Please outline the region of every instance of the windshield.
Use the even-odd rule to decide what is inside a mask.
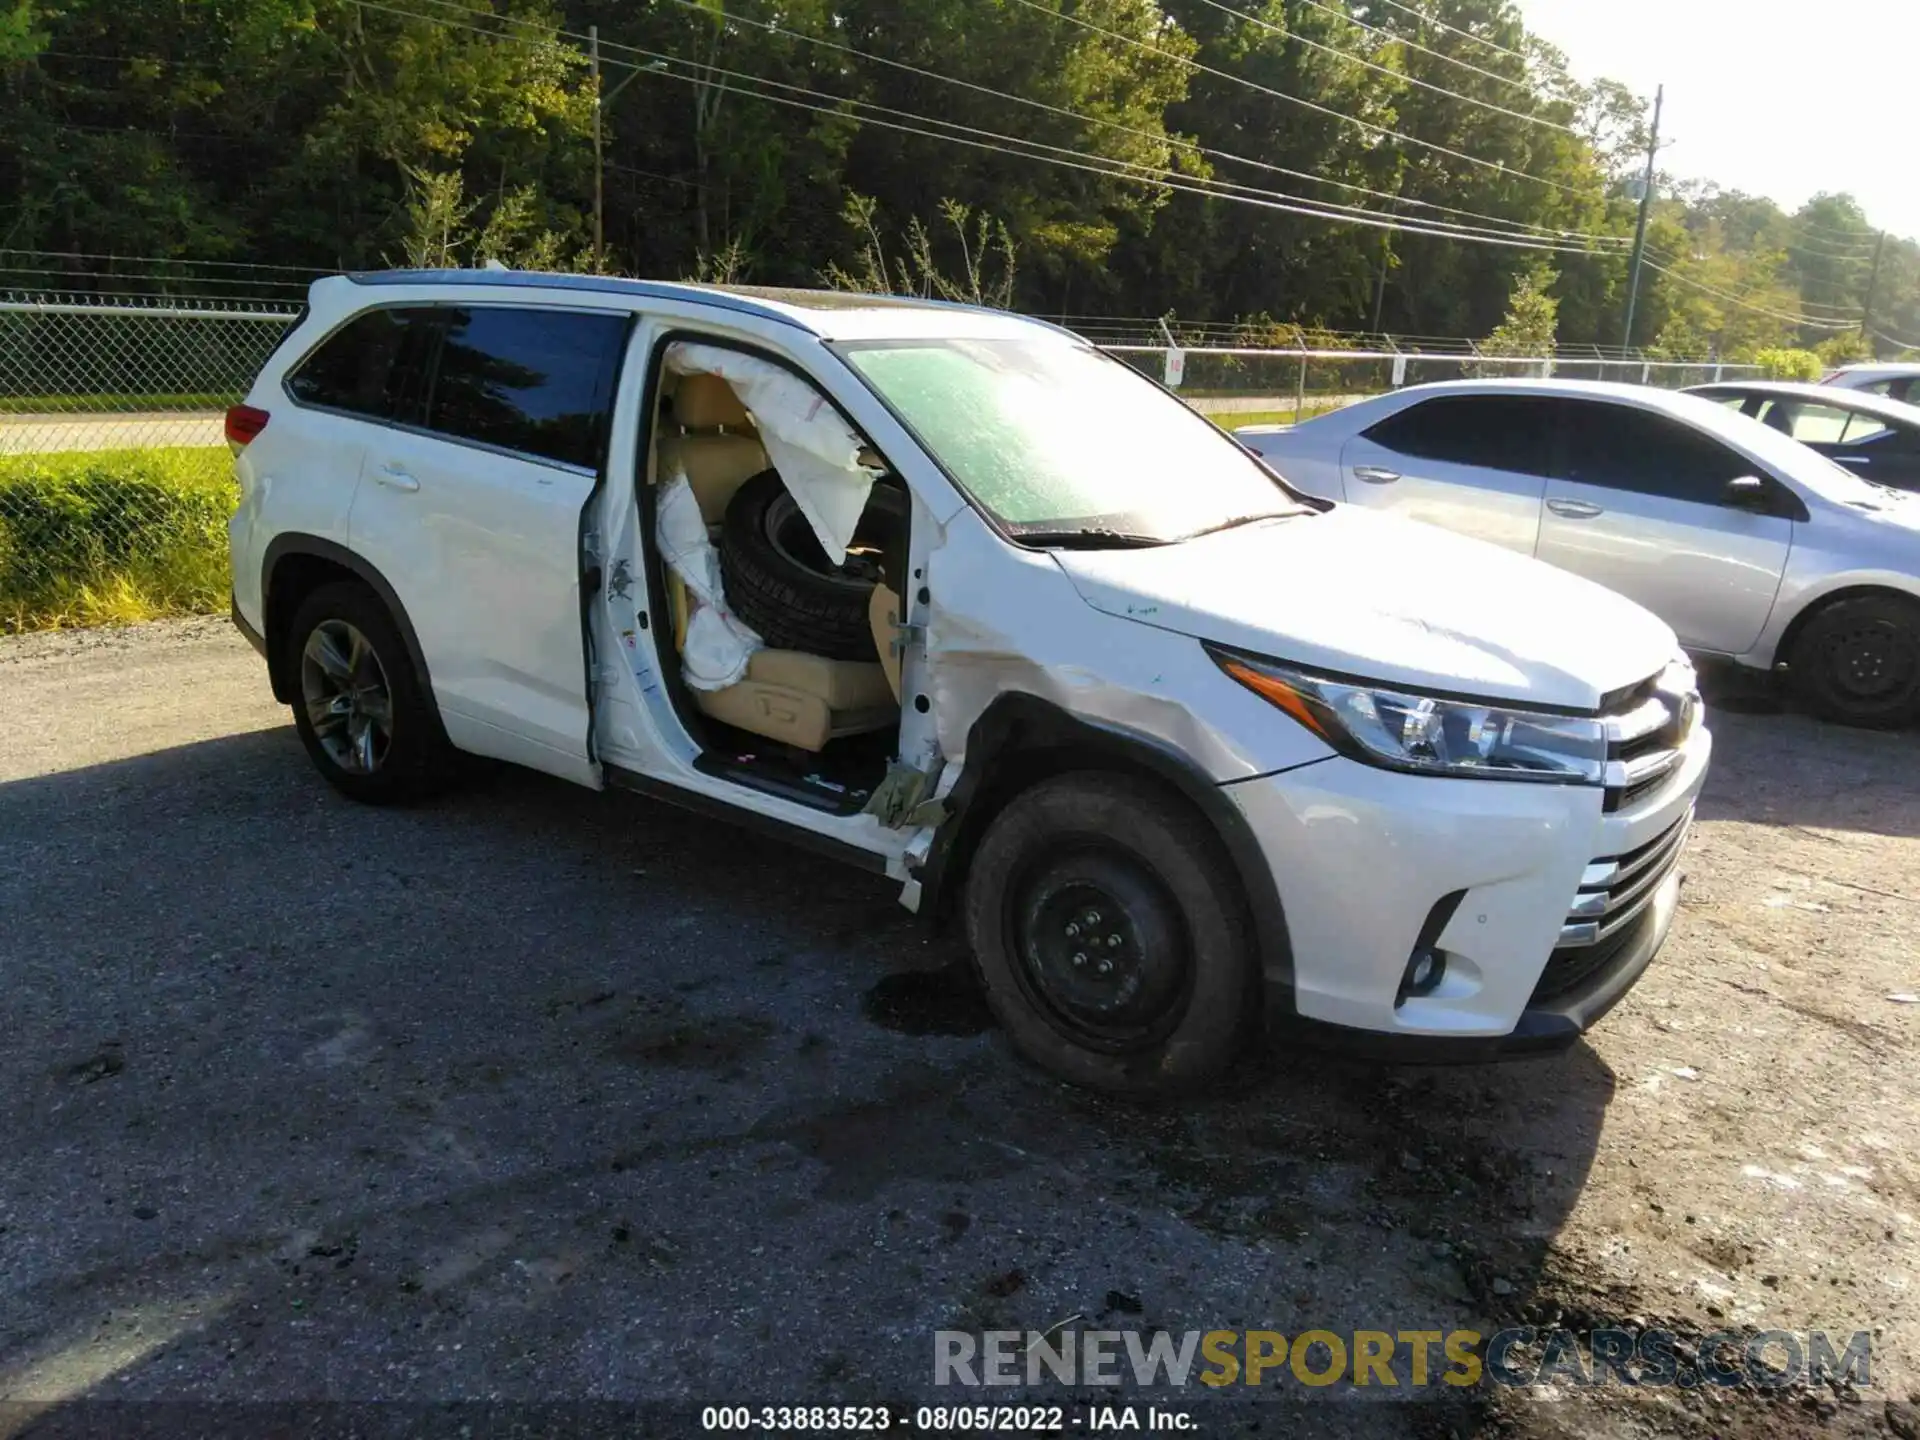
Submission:
[[[1042,334],[1020,339],[910,341],[842,346],[846,360],[912,430],[949,476],[1015,538],[1039,544],[1165,544],[1239,523],[1308,512],[1260,462],[1207,420],[1127,367],[1068,337]]]

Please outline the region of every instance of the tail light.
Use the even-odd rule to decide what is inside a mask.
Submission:
[[[263,431],[270,418],[268,411],[244,404],[237,404],[226,410],[224,428],[226,441],[236,452],[247,445]]]

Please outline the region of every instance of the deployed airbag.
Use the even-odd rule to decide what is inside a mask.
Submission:
[[[689,609],[686,634],[680,655],[682,678],[691,689],[716,692],[734,685],[744,677],[752,654],[763,646],[762,638],[726,608],[718,554],[711,540],[697,500],[684,471],[676,470],[660,493],[657,510],[657,543],[662,557],[687,590]]]
[[[863,442],[812,384],[775,363],[720,346],[677,342],[668,349],[666,367],[677,375],[710,374],[726,380],[754,420],[770,460],[834,566],[843,565],[875,476],[858,461]]]

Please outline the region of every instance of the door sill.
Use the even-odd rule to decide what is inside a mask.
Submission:
[[[885,874],[889,865],[886,856],[821,833],[804,824],[768,816],[714,796],[607,763],[603,768],[607,784],[782,840],[870,872]],[[709,768],[704,757],[695,764],[701,771],[795,803],[806,803],[824,815],[836,812],[782,790],[769,789],[729,773],[728,768]]]

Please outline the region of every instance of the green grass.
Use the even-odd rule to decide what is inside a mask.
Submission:
[[[159,411],[200,411],[225,410],[234,400],[230,393],[108,393],[92,394],[0,395],[0,414],[137,413]]]
[[[1218,425],[1230,431],[1253,425],[1290,424],[1301,421],[1342,408],[1338,403],[1313,400],[1309,398],[1296,417],[1296,411],[1291,407],[1282,410],[1251,412],[1217,413],[1207,416]]]
[[[134,622],[168,615],[214,613],[226,606],[229,587],[226,523],[239,497],[228,450],[219,446],[43,454],[0,458],[0,632]]]

